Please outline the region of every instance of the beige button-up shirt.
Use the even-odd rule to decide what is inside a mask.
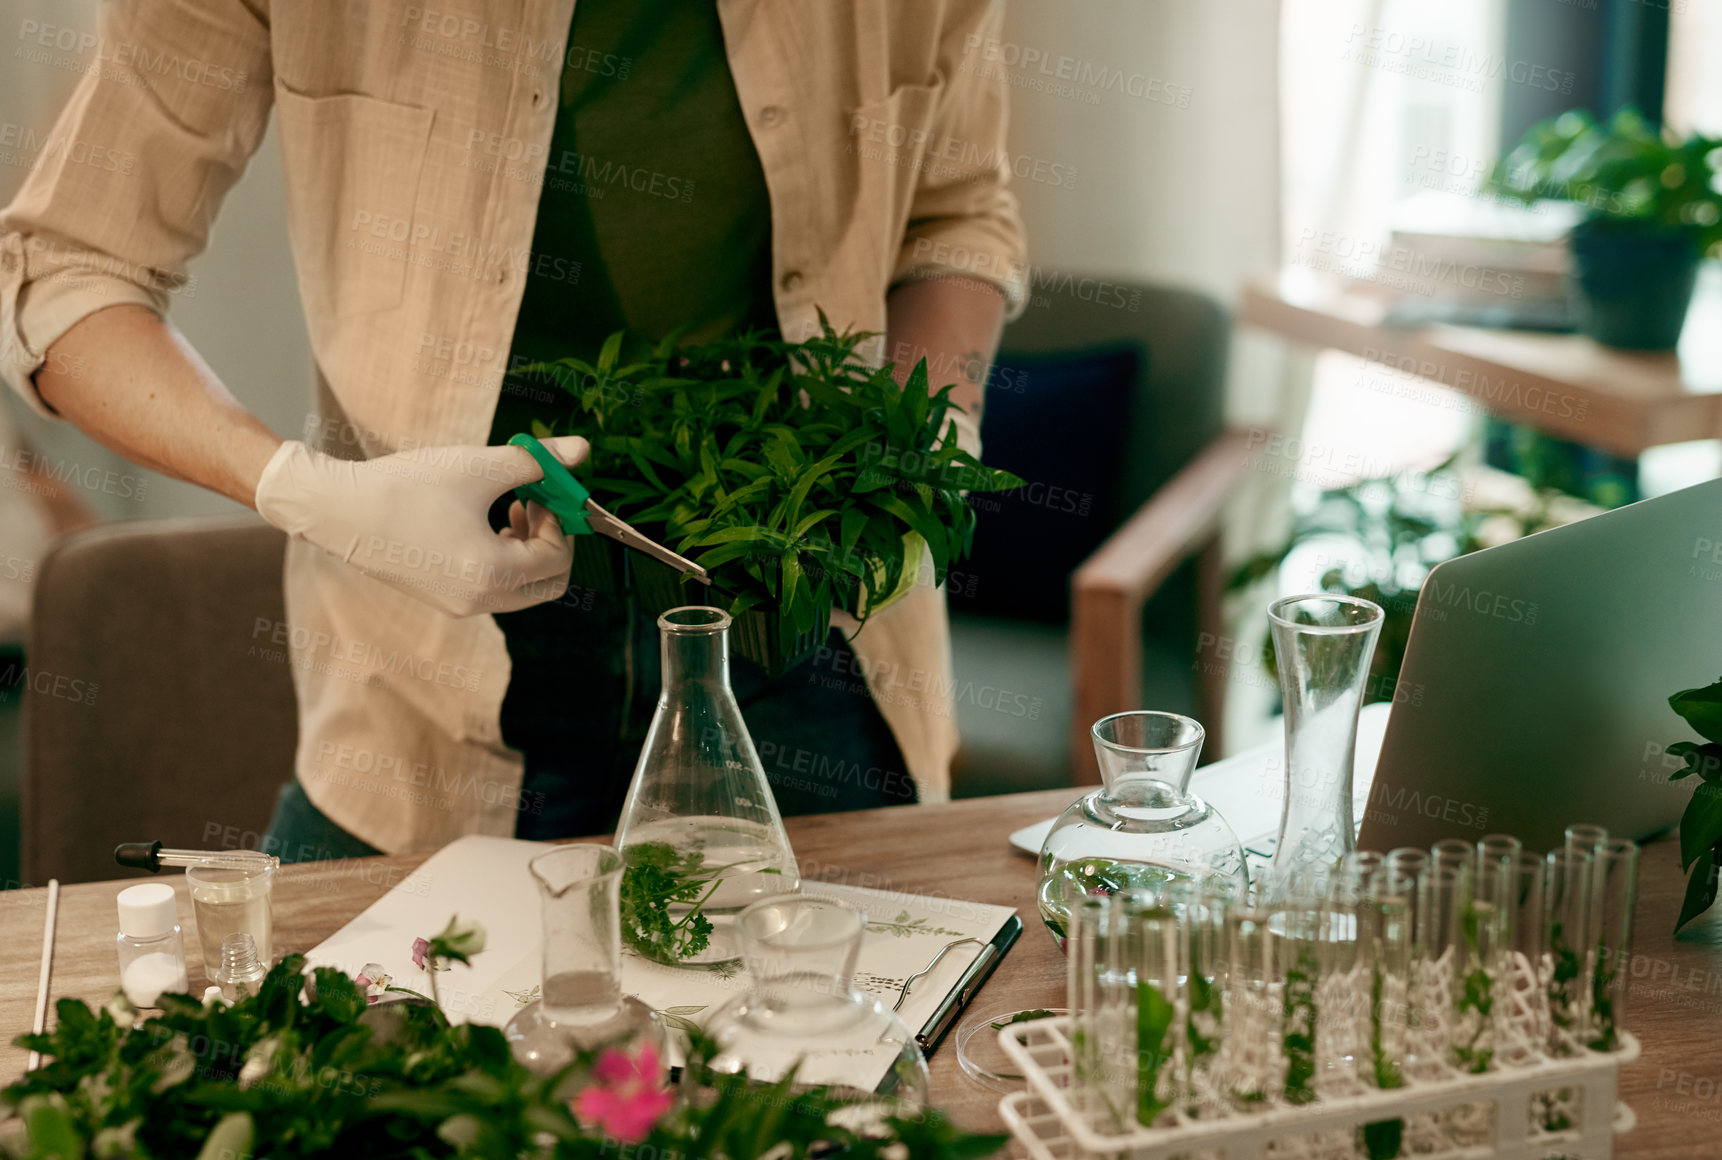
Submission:
[[[99,62],[81,81],[36,169],[0,219],[0,369],[38,410],[32,378],[55,340],[85,315],[120,302],[164,311],[264,132],[271,107],[279,116],[293,256],[318,369],[315,409],[301,437],[336,456],[372,457],[408,448],[486,441],[527,273],[554,259],[530,249],[563,68],[624,69],[628,62],[567,40],[575,0],[371,0],[203,0],[192,5],[116,0],[101,8]],[[1008,183],[1003,80],[978,67],[981,46],[999,35],[1002,0],[717,0],[730,66],[770,190],[775,304],[786,336],[810,334],[821,308],[836,325],[883,332],[890,285],[945,270],[994,281],[1018,307],[1026,268],[1021,227]],[[285,571],[287,623],[259,625],[233,647],[292,664],[302,720],[295,772],[313,801],[339,825],[388,852],[433,848],[464,833],[513,834],[523,763],[502,741],[498,714],[511,671],[502,633],[490,616],[451,618],[300,541],[290,542]],[[854,638],[866,679],[927,801],[946,797],[956,740],[944,595],[925,583]]]

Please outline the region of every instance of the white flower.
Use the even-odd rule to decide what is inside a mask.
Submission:
[[[269,1036],[256,1042],[247,1052],[246,1060],[241,1069],[238,1078],[238,1084],[241,1089],[247,1088],[268,1075],[271,1069],[273,1058],[279,1046],[279,1036]]]
[[[122,991],[117,991],[104,1009],[118,1027],[129,1030],[136,1022],[138,1010],[125,995]]]

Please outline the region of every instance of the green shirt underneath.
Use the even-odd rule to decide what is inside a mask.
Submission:
[[[609,334],[625,329],[631,343],[651,343],[681,328],[683,342],[701,342],[740,328],[776,328],[771,286],[770,208],[767,188],[729,70],[714,0],[577,0],[534,233],[526,284],[511,348],[510,367],[567,356],[592,360]],[[493,445],[529,428],[533,418],[561,426],[573,409],[567,397],[538,378],[507,376],[490,432]]]

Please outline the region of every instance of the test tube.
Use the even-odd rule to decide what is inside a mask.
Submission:
[[[1234,1110],[1249,1113],[1268,1109],[1276,1103],[1284,1083],[1285,1065],[1281,1003],[1276,975],[1277,942],[1263,884],[1254,881],[1226,909],[1223,916],[1226,952],[1224,1001],[1226,1026],[1215,1065],[1215,1074]]]
[[[1175,1119],[1174,1111],[1182,1097],[1183,1028],[1177,1016],[1180,1006],[1180,947],[1182,921],[1167,898],[1132,895],[1123,901],[1127,943],[1134,967],[1134,983],[1125,996],[1128,1021],[1125,1038],[1133,1049],[1132,1058],[1135,1064],[1136,1121],[1145,1127]]]
[[[1607,839],[1596,856],[1592,882],[1594,896],[1591,907],[1594,952],[1591,967],[1592,973],[1588,1043],[1593,1051],[1614,1051],[1620,1047],[1619,1032],[1624,1024],[1631,953],[1639,848],[1631,839]]]
[[[1443,867],[1469,871],[1473,866],[1476,850],[1472,843],[1460,838],[1446,838],[1435,842],[1431,848],[1431,863],[1438,868]]]
[[[1185,1114],[1195,1119],[1214,1119],[1226,1114],[1226,1103],[1217,1080],[1215,1065],[1221,1043],[1227,1032],[1223,991],[1225,984],[1224,913],[1237,894],[1232,879],[1212,877],[1205,879],[1181,879],[1172,885],[1171,900],[1179,916],[1179,974],[1184,981],[1181,1011],[1184,1020],[1181,1099]]]
[[[1477,841],[1474,855],[1476,864],[1480,868],[1486,865],[1498,865],[1504,861],[1516,859],[1523,849],[1522,842],[1515,836],[1504,834],[1490,834]]]
[[[1282,1036],[1285,1061],[1283,1092],[1286,1102],[1293,1105],[1307,1104],[1317,1098],[1317,1034],[1322,967],[1320,939],[1321,901],[1314,884],[1328,881],[1327,876],[1295,875],[1288,892],[1276,903],[1272,921],[1276,938],[1272,964],[1282,999]]]
[[[1417,945],[1412,982],[1413,1005],[1420,1019],[1408,1039],[1408,1073],[1419,1080],[1440,1077],[1447,1065],[1452,1042],[1457,979],[1462,955],[1460,923],[1468,876],[1462,868],[1429,865],[1418,881]]]
[[[1330,878],[1320,903],[1316,933],[1319,975],[1315,993],[1316,1015],[1315,1031],[1316,1091],[1323,1099],[1352,1094],[1358,1088],[1358,1075],[1366,1051],[1369,1009],[1368,964],[1361,938],[1368,873],[1355,862],[1342,862],[1338,871]]]
[[[1546,855],[1543,888],[1547,964],[1544,973],[1548,1003],[1549,1033],[1547,1051],[1553,1057],[1576,1055],[1586,1044],[1588,1000],[1586,995],[1591,941],[1590,929],[1593,857],[1588,849],[1569,846]]]
[[[1568,850],[1578,850],[1590,853],[1593,857],[1599,852],[1609,839],[1609,834],[1606,828],[1600,825],[1588,823],[1575,823],[1566,827],[1564,834],[1564,848]]]
[[[1503,898],[1511,909],[1506,957],[1503,970],[1501,1035],[1496,1058],[1505,1066],[1523,1066],[1541,1059],[1548,1039],[1548,998],[1542,975],[1547,947],[1547,932],[1543,904],[1544,858],[1524,849],[1503,863]]]
[[[1379,1090],[1396,1090],[1404,1085],[1408,1054],[1407,1037],[1411,1022],[1411,984],[1413,964],[1416,879],[1403,871],[1385,865],[1370,877],[1359,913],[1360,925],[1359,943],[1369,985],[1369,1004],[1364,1051],[1359,1060],[1359,1076],[1366,1085]],[[1397,1118],[1365,1124],[1361,1131],[1364,1153],[1370,1156],[1399,1156],[1405,1123]]]

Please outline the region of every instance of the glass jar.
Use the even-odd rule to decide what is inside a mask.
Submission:
[[[189,985],[182,932],[178,920],[174,889],[166,883],[138,884],[121,891],[117,898],[118,925],[117,954],[122,990],[128,1000],[137,1008],[155,1008],[162,993],[188,993]]]
[[[650,902],[668,911],[649,926],[632,926],[623,932],[631,947],[649,959],[673,966],[727,969],[741,957],[731,930],[733,916],[759,898],[799,890],[799,873],[772,793],[729,683],[727,635],[732,618],[715,608],[692,606],[669,610],[660,617],[663,689],[622,812],[615,842],[627,866],[652,868],[661,891]],[[663,874],[673,875],[685,888],[675,895],[663,890]]]
[[[1041,848],[1038,899],[1041,916],[1061,948],[1065,943],[1072,904],[1085,895],[1106,895],[1138,889],[1162,890],[1178,880],[1227,878],[1240,890],[1248,883],[1243,850],[1234,831],[1217,810],[1187,788],[1205,737],[1200,723],[1174,713],[1142,711],[1116,714],[1097,721],[1091,731],[1104,785],[1071,804],[1050,830]]]
[[[796,1087],[826,1086],[849,1103],[855,1119],[863,1123],[885,1114],[902,1114],[925,1106],[928,1098],[928,1065],[912,1033],[890,1007],[852,986],[852,975],[866,925],[866,915],[850,901],[815,895],[786,895],[754,902],[736,918],[735,926],[748,972],[748,990],[714,1013],[705,1028],[717,1051],[706,1064],[715,1077],[746,1071],[750,1080],[776,1082],[794,1066]]]
[[[223,960],[222,945],[228,934],[243,933],[251,935],[259,962],[267,969],[273,962],[272,885],[277,866],[272,860],[260,859],[255,867],[191,866],[186,871],[195,923],[203,958],[205,976],[212,984]]]

